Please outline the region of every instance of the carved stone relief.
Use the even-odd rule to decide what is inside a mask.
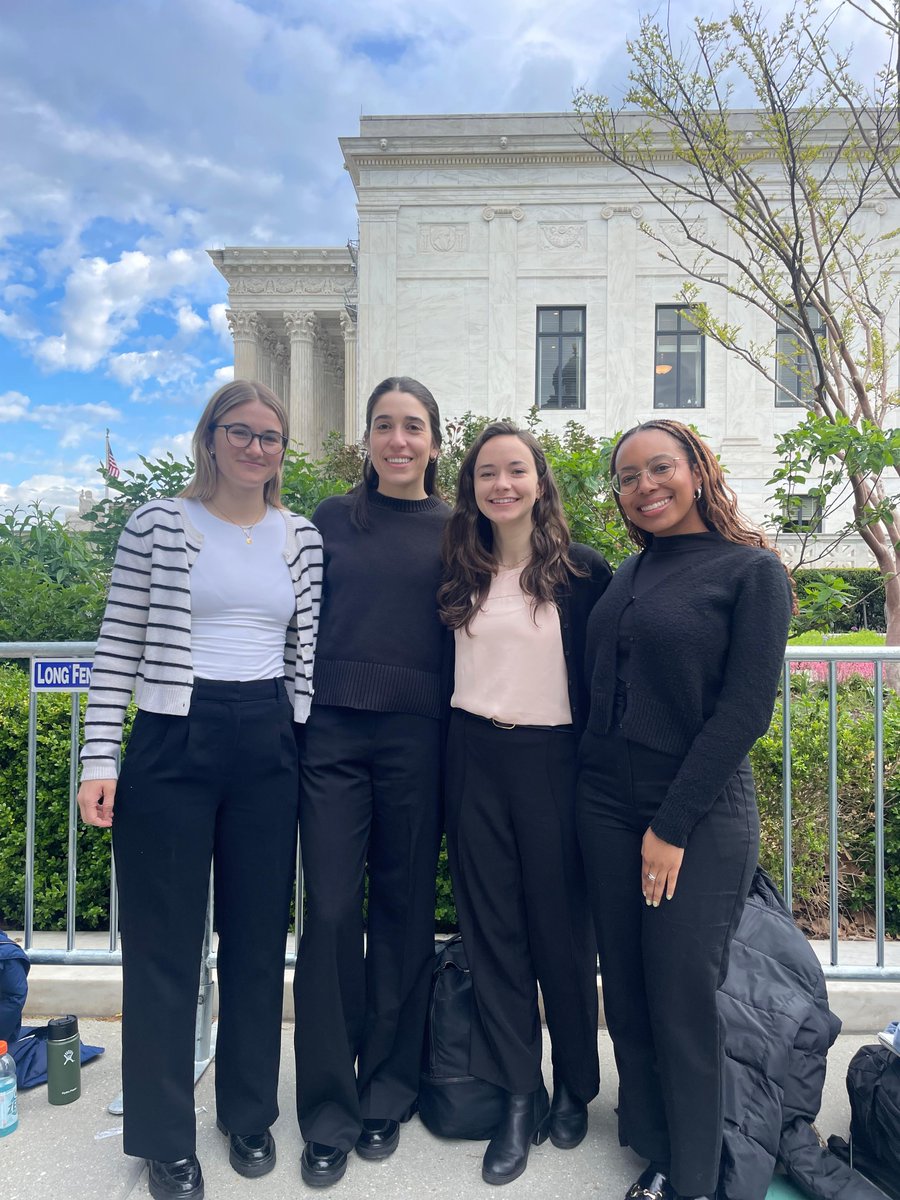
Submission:
[[[581,250],[585,249],[586,239],[586,227],[584,223],[554,223],[542,222],[539,226],[542,247],[560,250],[575,248]]]
[[[284,277],[260,276],[239,276],[232,285],[231,290],[234,295],[342,295],[356,283],[351,277],[339,278],[331,276],[315,277],[289,276]]]
[[[523,220],[525,216],[524,210],[517,206],[485,206],[482,211],[482,217],[487,222],[494,220],[498,216],[510,216],[514,221],[519,222]]]
[[[422,253],[432,252],[445,253],[467,251],[469,244],[469,230],[466,224],[425,223],[418,226],[418,251]]]

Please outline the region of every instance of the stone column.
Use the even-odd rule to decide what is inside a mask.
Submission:
[[[310,311],[296,311],[284,313],[285,325],[290,337],[290,386],[289,409],[293,436],[303,450],[312,455],[316,453],[317,432],[315,420],[314,397],[314,345],[318,323],[315,313]]]
[[[358,392],[357,345],[357,325],[347,311],[340,313],[340,321],[344,345],[344,439],[347,444],[355,444],[363,432]]]
[[[324,435],[337,431],[346,440],[344,433],[343,372],[343,355],[337,346],[329,339],[324,358],[325,400],[323,407],[324,421],[323,425]]]
[[[277,343],[274,356],[275,366],[275,381],[276,385],[274,389],[284,404],[289,408],[290,398],[289,390],[290,368],[290,348],[279,339]]]
[[[226,316],[234,341],[234,371],[236,379],[258,380],[259,363],[258,336],[260,327],[258,315],[254,312],[226,310]]]
[[[608,222],[607,230],[606,363],[606,405],[603,427],[609,430],[623,429],[634,423],[635,397],[639,397],[639,409],[653,411],[653,380],[637,389],[635,375],[635,346],[636,278],[638,223],[644,217],[640,206],[616,205],[603,208],[600,215]]]
[[[488,276],[489,280],[487,379],[487,414],[496,418],[516,409],[517,274],[517,225],[526,215],[520,207],[490,207],[482,209],[482,218],[490,223]]]

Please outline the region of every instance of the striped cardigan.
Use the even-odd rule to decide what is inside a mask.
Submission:
[[[107,603],[96,649],[85,720],[85,739],[81,754],[83,779],[116,779],[124,716],[133,692],[139,710],[181,716],[188,714],[193,686],[190,571],[202,547],[204,537],[190,524],[182,500],[160,499],[141,506],[129,518],[118,544]],[[322,540],[316,528],[303,517],[279,509],[286,523],[285,557],[296,594],[296,613],[288,628],[285,647],[285,679],[296,722],[306,722],[311,705],[313,665],[322,583]]]

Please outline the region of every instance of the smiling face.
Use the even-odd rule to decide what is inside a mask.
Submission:
[[[216,421],[217,427],[211,433],[210,447],[215,457],[217,477],[216,490],[242,496],[258,488],[261,493],[266,483],[276,475],[283,456],[283,451],[273,454],[264,453],[258,438],[254,438],[248,447],[236,448],[227,439],[223,425],[244,425],[257,435],[271,430],[280,435],[283,431],[277,413],[261,401],[253,399],[230,408]]]
[[[379,398],[372,411],[370,428],[366,438],[372,465],[378,475],[378,492],[390,497],[411,500],[425,498],[424,476],[429,464],[438,454],[432,438],[428,413],[421,401],[409,393],[392,391],[386,393]]]
[[[665,431],[653,428],[638,431],[626,438],[619,447],[614,466],[620,479],[641,472],[635,490],[619,495],[619,502],[626,517],[638,528],[657,537],[704,532],[708,529],[699,513],[694,493],[702,481],[699,472],[689,461],[686,448],[675,438]],[[660,455],[675,462],[671,477],[661,481],[654,476],[653,467],[660,459]]]
[[[531,450],[515,435],[497,435],[483,445],[476,458],[473,481],[475,501],[481,514],[498,527],[508,529],[526,524],[530,529],[533,522],[533,508],[542,490]]]

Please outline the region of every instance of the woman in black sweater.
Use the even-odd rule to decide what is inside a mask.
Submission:
[[[759,822],[747,753],[771,720],[794,597],[786,571],[761,534],[745,522],[714,454],[689,428],[662,418],[636,427],[620,437],[611,459],[612,482],[629,534],[641,551],[623,563],[589,620],[586,666],[591,679],[591,708],[579,755],[578,826],[597,932],[605,1011],[619,1072],[619,1136],[650,1164],[627,1193],[626,1200],[707,1200],[716,1192],[722,1132],[722,1062],[716,996],[758,856]]]
[[[314,677],[314,699],[301,756],[300,839],[308,909],[294,979],[298,1117],[305,1143],[301,1175],[309,1186],[329,1186],[342,1177],[351,1148],[367,1160],[387,1158],[398,1145],[399,1125],[415,1105],[433,951],[435,873],[440,835],[440,777],[447,639],[437,614],[441,535],[450,510],[435,494],[436,463],[441,439],[439,410],[427,387],[404,376],[383,381],[368,398],[364,481],[349,494],[324,500],[312,518],[324,541],[324,586]],[[368,877],[367,945],[364,953],[363,899]]]
[[[504,1185],[525,1171],[530,1144],[549,1137],[560,1150],[577,1147],[587,1132],[587,1106],[598,1090],[596,957],[575,829],[575,754],[587,706],[583,664],[586,618],[612,577],[606,561],[593,549],[571,542],[556,484],[541,447],[532,434],[504,421],[489,424],[472,445],[461,467],[457,503],[445,536],[446,579],[439,593],[443,618],[455,631],[455,684],[448,746],[447,839],[454,893],[471,973],[475,1001],[470,1057],[471,1072],[505,1090],[504,1116],[486,1150],[481,1173],[487,1183]],[[553,1104],[542,1080],[542,1040],[537,998],[539,980],[552,1044]]]

